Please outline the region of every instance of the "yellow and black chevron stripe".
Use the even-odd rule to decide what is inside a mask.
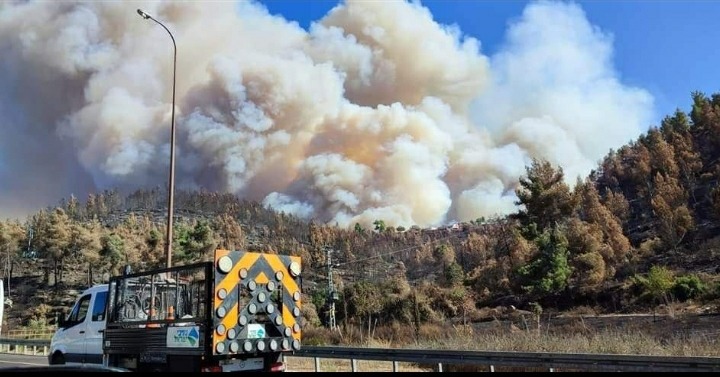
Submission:
[[[287,351],[300,348],[301,336],[300,319],[301,297],[300,277],[301,269],[301,257],[294,256],[224,250],[220,249],[215,251],[214,270],[213,325],[213,353],[217,355]],[[257,334],[260,327],[265,334]]]

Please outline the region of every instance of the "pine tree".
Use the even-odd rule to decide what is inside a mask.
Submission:
[[[548,161],[534,159],[531,165],[526,168],[526,176],[519,179],[520,187],[515,191],[518,198],[516,204],[524,207],[511,217],[518,219],[524,228],[535,226],[538,233],[542,233],[546,230],[567,219],[572,213],[576,204],[567,184],[563,182],[564,174],[561,167],[554,168]]]
[[[591,224],[578,218],[573,218],[568,223],[568,228],[566,234],[568,242],[568,248],[570,255],[570,261],[573,271],[572,277],[573,283],[580,291],[588,291],[596,289],[607,277],[606,262],[607,257],[603,257],[603,255],[608,255],[612,256],[613,252],[608,245],[603,243],[604,237],[600,228],[597,224]]]
[[[245,235],[239,223],[230,214],[222,214],[215,217],[213,221],[212,226],[217,236],[218,247],[227,250],[241,250],[245,249],[246,241]]]
[[[22,252],[22,242],[24,239],[25,232],[21,225],[17,222],[7,220],[0,223],[0,260],[3,260],[2,267],[5,272],[4,276],[11,280],[14,263]]]
[[[518,270],[518,274],[522,280],[523,284],[523,289],[532,294],[538,295],[553,294],[558,293],[565,289],[569,282],[571,274],[571,269],[569,263],[568,241],[560,229],[556,227],[545,230],[535,241],[538,249],[537,255],[527,264],[523,266]]]
[[[672,117],[666,117],[661,124],[661,130],[664,137],[673,148],[675,157],[679,170],[679,176],[683,184],[687,188],[694,203],[697,201],[694,196],[698,178],[703,166],[702,160],[700,154],[696,149],[691,132],[688,116],[678,109]]]
[[[621,222],[609,209],[602,204],[600,197],[594,185],[591,181],[587,180],[583,183],[579,183],[576,187],[576,192],[580,203],[578,213],[580,219],[596,226],[601,232],[600,242],[608,246],[601,249],[606,252],[603,256],[607,264],[614,265],[620,263],[631,250],[630,242],[624,234]]]
[[[652,207],[659,226],[659,233],[660,237],[668,248],[674,250],[682,241],[686,234],[694,228],[694,221],[692,211],[687,207],[688,196],[687,192],[682,188],[677,179],[664,176],[658,173],[655,177],[654,184],[656,188],[655,193],[651,201]]]
[[[651,128],[648,132],[646,136],[641,136],[640,140],[647,149],[650,155],[651,175],[653,176],[658,173],[677,178],[679,170],[675,160],[675,155],[673,147],[665,140],[661,132],[656,128]]]
[[[38,247],[41,254],[50,264],[53,271],[55,286],[62,281],[63,260],[70,252],[71,232],[70,221],[63,208],[57,207],[50,214],[43,227],[37,230],[39,234],[38,241]]]

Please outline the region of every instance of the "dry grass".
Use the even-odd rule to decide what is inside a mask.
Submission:
[[[555,329],[535,329],[521,330],[511,325],[508,329],[482,330],[469,327],[455,329],[457,335],[434,339],[424,344],[432,348],[532,352],[615,354],[672,356],[720,356],[720,340],[717,330],[699,328],[695,330],[677,329],[679,320],[667,319],[655,323],[648,317],[645,321],[635,324],[607,325],[601,328],[594,327],[579,320],[571,324]]]
[[[352,327],[340,327],[336,332],[323,328],[306,329],[303,335],[305,345],[337,345],[378,348],[398,348],[565,353],[616,354],[668,356],[701,356],[720,357],[720,316],[690,317],[645,315],[633,317],[620,316],[571,318],[553,324],[542,321],[539,332],[535,320],[496,321],[464,326],[460,325],[448,326],[425,324],[421,326],[418,340],[413,326],[394,323],[372,329]],[[321,359],[321,371],[351,371],[350,360]],[[313,358],[289,358],[288,364],[289,370],[315,371]],[[358,361],[358,371],[392,371],[392,363]],[[401,370],[412,371],[431,371],[432,367],[401,363]],[[487,366],[457,368],[449,365],[444,368],[450,371],[487,371]]]
[[[607,330],[602,332],[590,334],[538,334],[534,332],[517,332],[510,335],[489,334],[485,333],[475,334],[470,337],[462,337],[438,339],[422,344],[421,348],[440,349],[456,349],[498,351],[533,352],[570,353],[617,354],[671,356],[720,356],[720,343],[716,334],[703,335],[699,334],[693,337],[672,337],[668,339],[658,339],[646,334],[616,330]]]

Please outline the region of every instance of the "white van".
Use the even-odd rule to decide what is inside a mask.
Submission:
[[[87,289],[80,295],[67,318],[60,321],[58,328],[52,338],[48,358],[50,365],[63,364],[103,364],[103,356],[102,341],[106,323],[105,312],[108,290],[108,284],[100,284]]]

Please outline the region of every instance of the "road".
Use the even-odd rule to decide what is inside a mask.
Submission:
[[[0,353],[0,371],[1,373],[3,368],[14,367],[42,366],[48,366],[48,361],[46,356],[38,356],[15,354],[8,354]]]

